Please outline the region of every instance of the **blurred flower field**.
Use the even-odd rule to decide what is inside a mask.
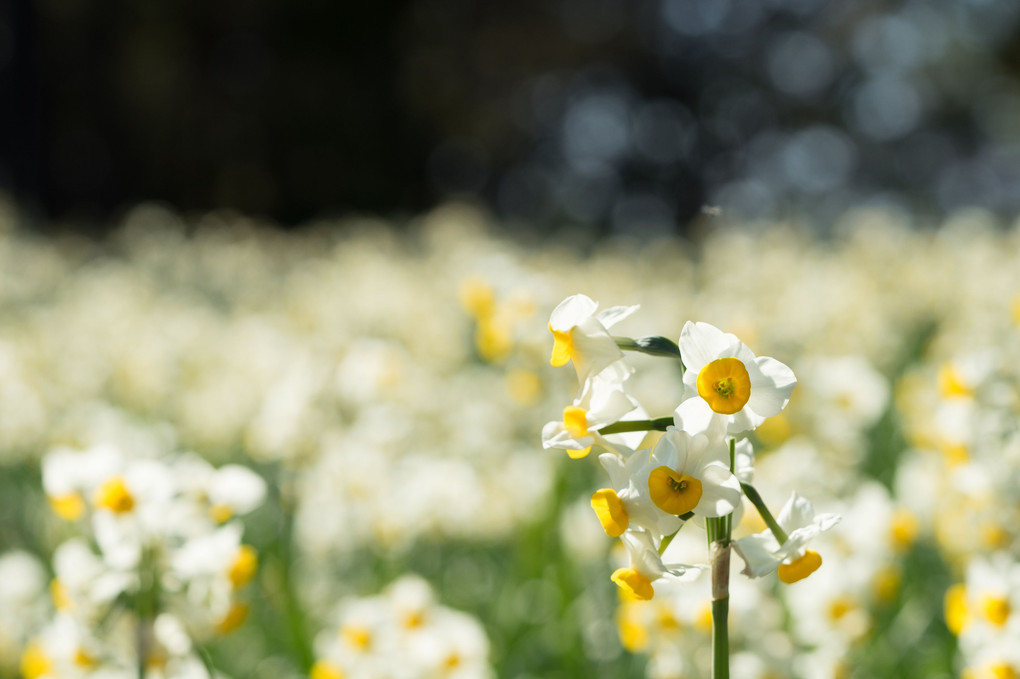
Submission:
[[[362,217],[285,234],[238,215],[217,212],[191,221],[155,205],[136,207],[104,242],[20,233],[7,217],[0,231],[0,677],[402,677],[641,677],[691,679],[708,676],[710,615],[707,580],[658,587],[652,601],[622,600],[608,574],[624,559],[588,504],[603,475],[597,461],[542,448],[542,426],[560,418],[576,385],[572,372],[550,367],[549,313],[566,297],[582,291],[605,306],[640,304],[613,332],[677,338],[687,320],[704,321],[737,335],[758,354],[776,356],[796,372],[798,383],[787,409],[755,430],[756,480],[776,510],[795,489],[843,520],[811,543],[825,561],[810,578],[788,585],[767,577],[730,583],[733,675],[742,679],[878,677],[1020,677],[1020,567],[1016,564],[1020,471],[1020,233],[977,211],[956,213],[934,230],[912,226],[898,213],[864,210],[844,215],[826,241],[790,224],[731,224],[706,217],[691,239],[515,242],[472,207],[452,203],[401,226]],[[653,417],[671,414],[684,387],[679,374],[639,355],[630,387]],[[765,528],[746,510],[735,537]]]

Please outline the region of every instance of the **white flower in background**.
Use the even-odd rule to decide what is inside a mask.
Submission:
[[[631,368],[619,362],[624,356],[607,329],[638,310],[638,306],[623,306],[611,307],[599,312],[597,302],[582,294],[576,294],[564,300],[552,312],[548,326],[554,337],[554,344],[550,361],[551,365],[558,367],[572,361],[580,384],[584,384],[592,376],[610,368],[619,381],[632,372]]]
[[[28,552],[21,550],[11,550],[0,555],[0,673],[5,668],[12,668],[17,664],[19,656],[30,635],[38,631],[51,612],[47,603],[47,574],[41,562]]]
[[[770,357],[757,357],[734,335],[726,333],[707,323],[688,321],[683,327],[679,341],[681,357],[686,369],[684,381],[689,401],[696,397],[705,401],[713,411],[725,417],[729,434],[739,434],[756,428],[767,418],[778,414],[786,405],[797,382],[793,372],[784,364]]]
[[[262,477],[249,468],[241,465],[231,464],[216,467],[197,455],[189,453],[180,457],[174,465],[181,483],[182,492],[197,504],[207,506],[208,517],[217,523],[221,524],[236,516],[242,516],[252,511],[262,504],[266,495],[266,484]]]
[[[978,658],[988,649],[998,648],[1004,643],[1015,644],[1020,635],[1020,566],[1008,554],[1000,552],[987,557],[974,557],[968,565],[964,582],[952,586],[945,595],[945,614],[947,625],[951,631],[959,637],[959,643],[965,657]]]
[[[620,381],[602,379],[598,375],[584,383],[581,395],[571,405],[564,408],[562,421],[547,422],[542,431],[543,447],[565,449],[571,458],[576,459],[587,456],[593,445],[599,444],[603,447],[611,447],[597,431],[601,428],[627,418],[640,419],[646,415],[638,403],[625,392]],[[609,435],[608,441],[619,440],[635,443],[644,438],[644,432],[633,432],[628,434]]]
[[[832,513],[815,516],[813,508],[809,501],[793,493],[780,512],[777,521],[787,535],[786,541],[781,544],[770,530],[733,541],[734,547],[745,562],[744,574],[753,577],[760,577],[778,569],[779,579],[787,583],[792,583],[807,577],[821,565],[821,556],[816,552],[806,549],[806,544],[820,533],[829,529],[839,522],[840,517]]]
[[[166,597],[168,606],[196,638],[207,638],[215,633],[227,633],[237,627],[247,617],[247,606],[236,599],[236,591],[253,579],[258,566],[257,554],[253,547],[241,543],[242,525],[232,521],[210,533],[190,539],[173,552],[162,581],[164,590],[174,595]]]
[[[410,574],[393,583],[381,595],[350,599],[342,603],[338,612],[338,629],[325,630],[316,642],[318,657],[310,673],[312,679],[337,679],[347,677],[382,678],[386,677],[476,679],[488,679],[494,675],[488,661],[489,643],[483,628],[472,616],[439,605],[426,581]]]

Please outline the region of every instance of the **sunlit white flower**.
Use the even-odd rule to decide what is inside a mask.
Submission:
[[[554,366],[561,366],[572,360],[580,383],[583,384],[593,375],[613,366],[612,370],[619,376],[627,376],[633,369],[617,362],[624,356],[607,329],[638,310],[638,306],[616,306],[598,312],[598,303],[583,294],[576,294],[564,300],[552,312],[548,326],[554,337],[554,345],[550,362]]]
[[[740,502],[742,493],[738,480],[729,469],[729,450],[719,418],[703,417],[704,425],[693,426],[694,418],[684,421],[675,414],[675,421],[695,432],[674,426],[669,427],[656,444],[646,464],[635,473],[646,474],[651,501],[660,509],[668,514],[681,515],[691,512],[701,517],[721,517],[733,512]]]
[[[778,569],[780,580],[791,584],[808,576],[821,565],[821,556],[816,552],[806,549],[806,544],[817,535],[838,523],[841,517],[832,513],[815,516],[813,508],[809,501],[793,493],[776,518],[780,526],[787,534],[787,540],[781,544],[770,530],[733,541],[734,546],[745,562],[744,574],[753,577],[760,577]]]
[[[664,564],[655,542],[655,538],[646,530],[627,530],[620,537],[627,553],[629,565],[615,570],[610,577],[628,597],[645,600],[650,599],[654,596],[653,582],[660,579],[685,582],[697,579],[706,567],[700,565],[678,564]]]
[[[564,408],[562,420],[547,423],[542,430],[543,448],[564,448],[570,457],[575,459],[587,456],[593,445],[598,444],[608,447],[604,438],[597,432],[601,428],[624,419],[629,413],[634,417],[642,417],[644,413],[639,404],[625,392],[621,383],[614,380],[607,380],[596,376],[584,383],[581,395],[571,405]],[[644,436],[644,432],[616,435],[636,443]]]
[[[622,455],[615,453],[605,453],[599,456],[599,461],[609,474],[611,487],[599,489],[592,495],[591,505],[607,534],[612,537],[619,537],[630,527],[645,529],[655,536],[671,535],[683,525],[683,520],[661,509],[652,501],[648,484],[650,454],[648,450],[627,451]]]
[[[796,384],[796,378],[788,366],[770,357],[757,357],[734,335],[726,333],[707,323],[687,321],[679,339],[679,347],[686,370],[684,380],[689,399],[699,398],[705,401],[713,411],[725,416],[728,433],[736,434],[752,430],[758,426],[768,417],[776,415],[785,407]]]

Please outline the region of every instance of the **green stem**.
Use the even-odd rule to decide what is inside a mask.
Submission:
[[[787,534],[780,526],[765,504],[757,490],[749,484],[740,483],[745,495],[755,506],[759,514],[781,546],[788,538]]]
[[[727,595],[725,598],[713,599],[712,604],[713,627],[712,636],[713,653],[712,674],[712,679],[729,679],[729,654],[728,617],[729,599]],[[726,547],[726,561],[728,566],[729,547]]]
[[[673,416],[644,420],[640,420],[620,421],[606,426],[598,430],[598,434],[605,435],[628,432],[656,430],[663,431],[674,424]]]

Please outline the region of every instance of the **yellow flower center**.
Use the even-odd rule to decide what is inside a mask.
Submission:
[[[951,364],[945,364],[939,369],[938,376],[938,385],[940,394],[945,398],[951,398],[970,397],[974,395],[974,390],[959,373],[959,371]]]
[[[750,398],[751,388],[750,377],[744,364],[738,358],[719,358],[705,365],[697,376],[697,390],[700,397],[705,400],[715,412],[728,415],[737,413],[744,407]]]
[[[571,360],[574,351],[572,331],[561,331],[553,330],[550,324],[549,328],[553,335],[554,339],[554,344],[550,361],[550,364],[555,367],[563,366]]]
[[[649,638],[648,628],[638,616],[632,614],[628,615],[617,615],[617,624],[618,632],[622,646],[627,650],[632,653],[640,652],[648,646]],[[629,610],[633,610],[632,608],[621,605],[620,611]]]
[[[310,671],[310,679],[344,679],[344,674],[341,669],[328,661],[319,659],[315,662]]]
[[[53,663],[42,647],[38,642],[32,642],[26,647],[21,656],[20,661],[20,669],[22,676],[26,679],[36,679],[50,674],[53,668]]]
[[[49,590],[54,607],[60,611],[66,611],[71,609],[73,605],[73,601],[70,597],[65,586],[58,578],[54,578],[49,585]]]
[[[969,622],[969,613],[967,605],[967,596],[966,587],[962,582],[950,587],[946,592],[944,598],[944,613],[947,626],[951,633],[958,636]]]
[[[71,521],[76,520],[82,516],[85,510],[85,505],[84,501],[78,493],[73,492],[56,496],[48,496],[50,506],[57,515],[66,520]]]
[[[78,666],[84,669],[88,669],[95,668],[98,664],[97,660],[83,648],[79,646],[76,650],[72,661]]]
[[[235,602],[230,608],[225,616],[216,624],[216,631],[221,634],[225,635],[235,630],[242,625],[247,618],[249,613],[249,607],[245,603],[239,602]]]
[[[698,479],[686,474],[681,474],[667,466],[659,466],[649,474],[649,493],[654,504],[668,514],[681,515],[691,511],[697,506],[703,494],[702,483]]]
[[[580,438],[588,435],[587,412],[585,409],[577,406],[567,406],[563,412],[563,421],[565,429],[574,437]]]
[[[93,501],[96,507],[107,509],[118,514],[129,512],[134,508],[135,502],[122,477],[117,476],[106,481],[97,488]]]
[[[611,489],[599,489],[591,496],[591,505],[607,534],[611,537],[619,537],[626,529],[629,523],[629,517],[623,503],[616,492]]]
[[[1010,616],[1011,610],[1010,603],[1004,596],[984,595],[981,600],[981,609],[984,616],[988,621],[1000,627],[1004,625]]]
[[[239,588],[248,583],[256,573],[258,562],[256,549],[248,545],[241,545],[237,553],[228,570],[228,576],[234,587]]]
[[[534,405],[542,395],[542,383],[540,377],[534,373],[523,369],[511,369],[506,372],[506,387],[507,391],[516,404],[523,406]]]
[[[915,539],[919,529],[918,519],[906,509],[900,509],[895,512],[890,525],[890,536],[894,549],[902,551],[909,547]]]
[[[233,510],[228,504],[218,503],[210,506],[208,511],[211,519],[217,523],[222,524],[224,523],[233,517]]]
[[[372,632],[367,628],[359,625],[349,624],[343,626],[340,632],[341,636],[347,643],[356,648],[363,651],[368,650],[372,644]]]
[[[841,596],[830,602],[828,613],[831,621],[838,621],[854,609],[854,601],[847,596]]]
[[[632,599],[649,600],[654,596],[654,590],[649,579],[633,568],[619,568],[611,576],[611,580],[618,585],[624,596]]]
[[[800,557],[788,564],[784,563],[779,566],[777,572],[779,578],[783,583],[792,584],[807,577],[818,569],[822,562],[822,558],[818,553],[811,550],[806,550],[803,556]]]
[[[588,435],[587,411],[583,408],[576,406],[567,406],[563,412],[563,419],[564,427],[571,436],[575,438],[580,438]],[[568,456],[574,459],[582,458],[587,456],[591,449],[591,445],[581,450],[568,449]]]

